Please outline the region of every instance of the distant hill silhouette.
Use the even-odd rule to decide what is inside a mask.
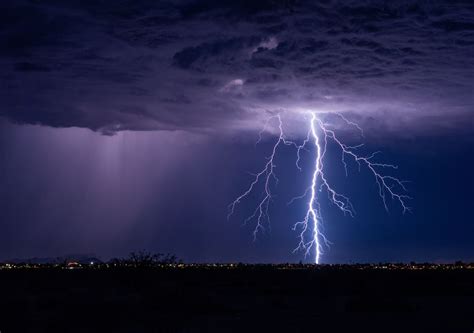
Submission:
[[[44,257],[22,258],[15,258],[6,260],[2,260],[2,262],[20,264],[18,263],[41,264],[59,264],[67,262],[74,261],[83,264],[90,264],[91,262],[96,263],[103,263],[103,261],[98,258],[93,254],[69,254],[64,256],[52,257]]]

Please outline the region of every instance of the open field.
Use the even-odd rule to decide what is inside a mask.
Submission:
[[[474,269],[387,269],[360,267],[262,266],[193,266],[159,268],[11,269],[0,270],[0,329],[1,333],[18,332],[264,332],[354,332],[358,331],[385,332],[472,332],[474,328]]]

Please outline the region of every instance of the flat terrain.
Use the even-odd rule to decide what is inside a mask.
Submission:
[[[1,333],[18,332],[275,332],[444,332],[450,333],[461,332],[471,333],[474,329],[474,270],[406,270],[310,268],[289,269],[248,266],[235,268],[220,267],[87,269],[22,269],[0,270],[0,329]]]

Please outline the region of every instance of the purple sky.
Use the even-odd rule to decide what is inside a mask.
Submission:
[[[243,215],[226,221],[227,206],[250,181],[249,172],[257,172],[271,149],[273,129],[269,129],[260,147],[253,146],[266,119],[277,112],[284,113],[286,129],[296,140],[304,135],[302,116],[306,110],[339,112],[364,127],[367,147],[383,151],[388,160],[399,165],[402,178],[411,180],[414,213],[403,217],[396,208],[387,215],[376,197],[373,182],[361,176],[349,185],[337,180],[347,193],[355,194],[361,212],[353,220],[335,212],[329,214],[327,233],[334,245],[327,254],[327,262],[389,260],[474,260],[473,228],[468,207],[473,198],[472,160],[474,127],[474,20],[474,5],[469,1],[400,1],[384,4],[374,1],[196,1],[30,1],[19,0],[0,3],[0,258],[50,256],[82,251],[108,257],[143,248],[155,251],[170,251],[189,261],[300,261],[301,256],[290,253],[296,238],[290,227],[300,207],[289,208],[274,202],[274,231],[252,244],[251,228],[240,226]],[[284,180],[278,191],[282,200],[298,193],[298,184],[304,187],[311,173],[295,174],[292,152],[282,151],[279,170]]]

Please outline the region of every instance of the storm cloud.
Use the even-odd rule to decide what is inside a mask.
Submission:
[[[438,130],[473,126],[474,6],[471,1],[418,2],[344,1],[198,1],[45,1],[8,1],[0,3],[0,85],[0,114],[15,123],[65,127],[82,127],[108,134],[123,130],[169,130],[212,131],[248,129],[257,126],[268,110],[300,111],[306,109],[347,112],[362,121],[387,123],[397,132],[404,128]]]

